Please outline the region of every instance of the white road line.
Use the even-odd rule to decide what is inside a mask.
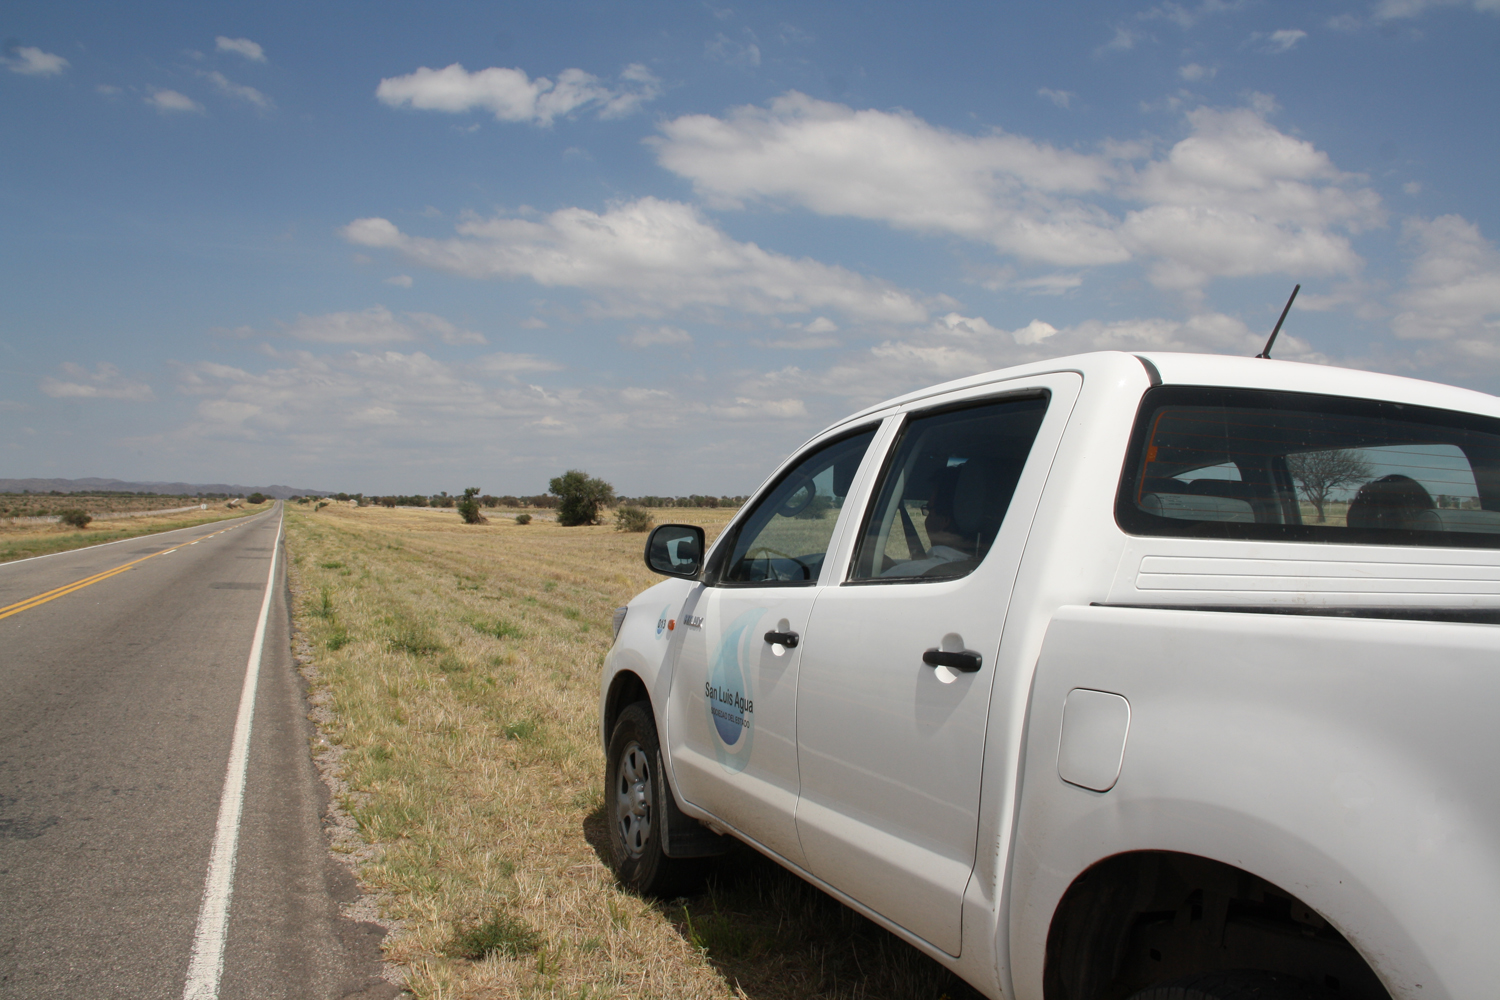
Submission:
[[[277,556],[283,527],[280,520],[265,592],[244,679],[214,839],[192,953],[183,996],[184,1000],[217,1000],[222,972],[248,762],[248,753],[260,663],[274,588]]]

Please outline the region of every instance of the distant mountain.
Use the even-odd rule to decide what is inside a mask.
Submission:
[[[257,491],[271,498],[284,499],[293,496],[328,496],[329,491],[296,488],[280,485],[255,487],[227,484],[193,484],[178,482],[131,482],[114,479],[89,478],[77,479],[0,479],[0,493],[48,493],[54,490],[66,493],[81,493],[99,491],[198,495],[215,493],[241,497]]]

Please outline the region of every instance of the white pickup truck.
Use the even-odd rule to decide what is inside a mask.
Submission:
[[[935,957],[988,996],[1019,1000],[1373,998],[1473,1000],[1500,996],[1500,399],[1439,384],[1322,366],[1201,355],[1096,353],[978,375],[898,398],[835,423],[783,463],[706,552],[701,528],[663,524],[647,541],[647,564],[670,577],[619,609],[600,688],[607,794],[620,879],[644,893],[671,893],[733,835]]]

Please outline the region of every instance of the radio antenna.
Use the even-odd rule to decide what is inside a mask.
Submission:
[[[1300,282],[1294,288],[1262,352],[1255,357],[1262,359],[1270,359],[1270,352],[1285,319],[1300,289]]]

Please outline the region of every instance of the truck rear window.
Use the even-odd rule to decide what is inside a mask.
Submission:
[[[1500,419],[1395,403],[1310,394],[1202,387],[1158,387],[1145,394],[1136,420],[1116,502],[1116,518],[1122,529],[1135,534],[1347,543],[1500,548]]]

